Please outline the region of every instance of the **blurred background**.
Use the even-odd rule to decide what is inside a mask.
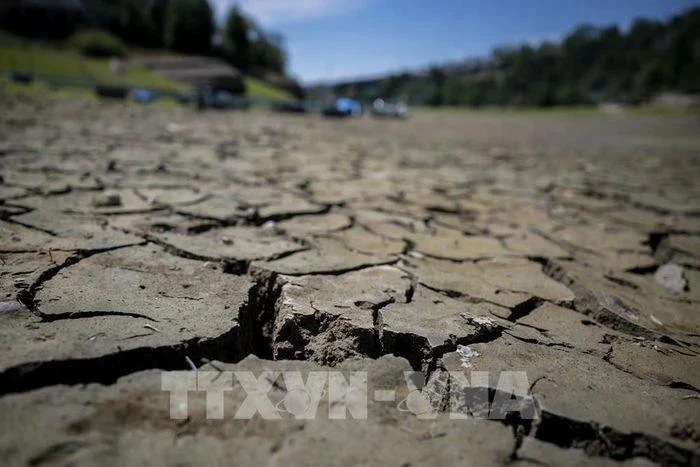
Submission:
[[[463,107],[643,106],[696,107],[700,101],[700,6],[694,1],[654,0],[566,2],[546,0],[519,1],[401,0],[83,0],[0,0],[0,84],[6,92],[38,92],[87,93],[146,102],[162,99],[207,107],[246,107],[257,104],[271,104],[280,110],[307,112],[316,102],[333,108],[327,114],[353,115],[370,106],[376,112],[402,116],[406,106]]]

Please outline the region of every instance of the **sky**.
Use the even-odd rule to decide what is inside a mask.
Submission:
[[[699,0],[381,0],[211,0],[218,17],[222,18],[229,5],[237,4],[266,29],[281,33],[285,38],[289,58],[288,67],[290,74],[306,84],[337,81],[348,78],[369,77],[391,72],[423,68],[429,65],[456,61],[467,58],[486,57],[495,46],[528,42],[536,44],[546,40],[558,40],[578,24],[587,23],[599,26],[613,24],[626,28],[636,16],[663,19],[695,6],[700,6]]]

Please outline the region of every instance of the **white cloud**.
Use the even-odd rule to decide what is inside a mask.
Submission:
[[[341,15],[361,8],[369,0],[212,0],[218,15],[224,16],[227,10],[232,4],[236,4],[262,24],[266,26],[273,26],[285,23],[308,21],[333,16]]]

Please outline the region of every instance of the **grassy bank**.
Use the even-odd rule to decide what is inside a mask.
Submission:
[[[700,115],[700,107],[664,106],[648,104],[635,106],[624,106],[617,108],[607,108],[603,106],[567,106],[545,107],[483,107],[479,108],[473,107],[431,107],[423,106],[411,107],[411,113],[418,115],[463,114],[486,115],[490,114],[502,116],[506,115],[519,116],[550,116],[554,117],[561,116],[605,116],[628,115]]]
[[[167,78],[139,64],[127,64],[121,73],[114,73],[110,68],[108,59],[89,58],[67,48],[18,40],[5,40],[1,37],[0,48],[0,75],[12,71],[20,71],[29,72],[41,78],[42,76],[56,78],[74,80],[90,85],[110,85],[148,88],[176,92],[188,92],[193,90],[190,85]],[[286,91],[254,78],[245,76],[246,94],[250,97],[276,101],[293,99],[292,95]],[[0,83],[8,92],[50,92],[59,91],[63,94],[74,95],[90,93],[87,89],[73,88],[59,88],[38,82],[27,85],[12,83],[6,79],[0,79]]]
[[[115,85],[153,88],[170,91],[186,92],[191,88],[186,84],[171,80],[155,73],[142,66],[128,66],[120,73],[115,73],[110,70],[108,59],[101,59],[85,57],[74,51],[28,43],[26,44],[0,44],[0,72],[7,72],[12,70],[30,72],[37,75],[41,75],[78,80],[101,85]]]
[[[295,98],[289,92],[271,85],[261,80],[248,76],[247,75],[244,79],[246,90],[246,94],[251,97],[263,99],[268,99],[274,101],[294,100]]]

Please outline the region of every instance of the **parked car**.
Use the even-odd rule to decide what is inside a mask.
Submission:
[[[250,106],[250,100],[244,96],[234,94],[228,91],[228,90],[216,89],[206,87],[200,89],[197,95],[197,105],[200,110],[208,108],[221,109],[248,109]]]
[[[371,108],[371,112],[373,116],[381,117],[404,118],[408,117],[408,109],[406,104],[400,102],[398,103],[387,103],[381,98],[375,100]]]
[[[303,101],[283,101],[274,104],[273,109],[278,112],[289,113],[307,113],[307,107]]]

